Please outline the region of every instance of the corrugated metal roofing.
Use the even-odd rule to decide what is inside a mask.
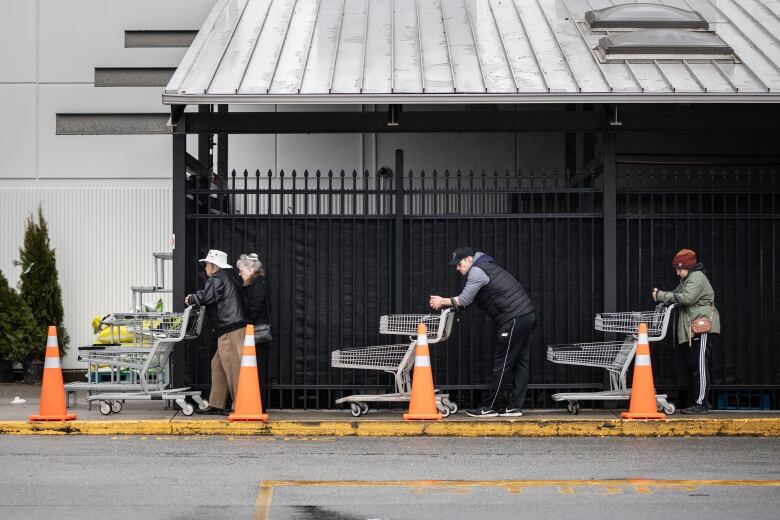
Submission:
[[[253,103],[502,103],[621,102],[780,102],[780,0],[651,0],[647,2],[698,12],[708,23],[710,30],[734,50],[731,56],[673,55],[635,55],[613,58],[598,52],[599,39],[622,30],[590,28],[585,13],[625,2],[606,0],[218,0],[164,92],[162,101],[169,104]]]

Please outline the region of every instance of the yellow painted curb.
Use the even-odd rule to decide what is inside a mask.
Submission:
[[[270,421],[266,423],[231,423],[219,420],[187,420],[165,421],[161,420],[109,421],[34,422],[20,421],[0,421],[0,434],[22,435],[209,435],[298,436],[427,436],[473,437],[537,437],[570,436],[751,436],[780,437],[780,418],[700,419],[677,419],[665,421],[625,421],[620,419],[566,420],[438,421],[433,422],[373,421]]]

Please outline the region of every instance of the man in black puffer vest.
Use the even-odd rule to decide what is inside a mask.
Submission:
[[[474,302],[499,326],[494,358],[493,372],[488,396],[477,408],[465,411],[468,415],[476,417],[521,417],[529,379],[530,349],[530,335],[536,323],[535,308],[523,286],[510,274],[495,263],[495,259],[466,245],[455,250],[449,263],[462,275],[467,277],[466,285],[459,296],[451,297],[430,296],[430,306],[437,311],[445,306],[466,307]],[[505,390],[511,385],[509,402],[502,403]]]

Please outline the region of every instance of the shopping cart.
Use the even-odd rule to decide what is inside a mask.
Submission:
[[[401,335],[410,336],[411,343],[381,345],[335,350],[331,356],[331,366],[337,368],[347,368],[385,371],[394,375],[394,392],[383,394],[356,394],[337,399],[336,404],[349,403],[352,415],[358,417],[369,412],[369,402],[408,402],[411,394],[411,372],[414,362],[418,324],[422,323],[427,326],[427,337],[429,345],[446,340],[451,332],[454,314],[451,309],[445,309],[439,314],[413,314],[385,315],[380,318],[379,333],[386,335]],[[459,411],[457,404],[449,400],[449,394],[441,394],[436,391],[435,397],[438,410],[444,418]]]
[[[102,320],[113,330],[121,331],[123,327],[133,337],[130,343],[88,346],[79,348],[79,360],[89,363],[88,383],[72,383],[65,386],[66,391],[86,390],[88,402],[99,401],[101,414],[120,413],[125,400],[162,400],[168,402],[175,401],[181,408],[183,414],[189,416],[194,412],[194,407],[186,401],[187,396],[195,401],[201,409],[209,406],[198,391],[192,391],[187,388],[170,388],[169,361],[175,344],[186,339],[193,339],[199,336],[204,316],[202,309],[190,306],[182,313],[114,313]],[[102,381],[101,368],[109,370],[109,381]]]
[[[626,385],[626,375],[636,352],[637,344],[637,328],[642,321],[648,325],[648,341],[659,341],[665,338],[674,305],[659,305],[652,311],[608,313],[597,314],[595,318],[595,329],[605,332],[627,333],[626,337],[621,341],[592,342],[547,346],[547,360],[557,364],[587,366],[605,369],[609,375],[610,389],[606,391],[581,393],[558,393],[551,396],[554,401],[567,401],[568,412],[577,415],[580,409],[579,400],[630,400],[631,391]],[[669,415],[675,413],[675,406],[667,401],[667,395],[657,393],[656,398],[658,409]]]

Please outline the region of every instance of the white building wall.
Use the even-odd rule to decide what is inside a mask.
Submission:
[[[23,242],[25,219],[41,205],[49,226],[51,245],[55,250],[65,313],[65,325],[71,335],[71,346],[90,345],[93,337],[90,322],[93,316],[131,309],[132,301],[130,285],[154,285],[152,252],[170,250],[171,222],[171,187],[157,181],[147,187],[94,187],[89,183],[75,182],[42,188],[5,188],[0,190],[0,220],[3,224],[3,239],[0,243],[0,268],[13,286],[19,282],[20,269],[12,263],[19,258],[19,248]],[[63,361],[63,368],[78,368],[73,348]],[[167,266],[166,280],[171,280],[170,266]],[[167,294],[164,301],[170,309],[170,298]]]

